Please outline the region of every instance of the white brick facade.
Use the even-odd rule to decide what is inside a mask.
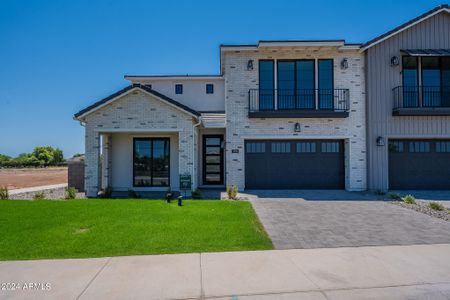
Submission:
[[[245,161],[244,140],[249,139],[341,139],[345,140],[345,181],[346,190],[366,190],[366,143],[365,108],[364,56],[356,50],[320,49],[311,50],[299,49],[282,50],[281,48],[267,50],[235,51],[224,51],[222,59],[222,68],[225,78],[226,140],[226,176],[228,185],[235,184],[241,189],[245,189]],[[275,118],[260,119],[247,117],[249,104],[248,95],[249,89],[258,89],[258,59],[329,59],[334,59],[334,88],[350,89],[350,112],[348,118],[292,118],[287,119]],[[348,69],[340,69],[340,63],[343,58],[348,58]],[[294,133],[294,126],[297,122],[301,124],[302,129],[300,133]],[[247,70],[247,60],[253,60],[253,70]],[[239,152],[231,151],[238,148]]]
[[[178,170],[179,174],[188,173],[192,175],[197,174],[197,170],[194,170],[193,153],[197,151],[197,141],[194,142],[194,131],[198,131],[193,127],[195,120],[191,115],[183,111],[163,102],[152,95],[138,89],[133,89],[129,93],[107,105],[98,109],[85,117],[86,128],[85,145],[86,162],[85,177],[86,192],[89,197],[95,197],[100,188],[101,180],[100,176],[99,161],[100,134],[108,134],[114,142],[114,132],[127,132],[134,133],[140,136],[157,132],[160,134],[165,132],[173,134],[178,133]],[[195,176],[192,176],[194,188],[196,187]],[[171,187],[176,183],[171,182]],[[114,168],[113,164],[110,168]]]

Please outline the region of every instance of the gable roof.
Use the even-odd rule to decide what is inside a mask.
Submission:
[[[121,96],[132,91],[132,90],[137,89],[143,90],[145,92],[157,97],[160,100],[168,104],[188,113],[198,118],[201,114],[195,110],[154,90],[147,86],[139,84],[134,84],[129,86],[128,86],[121,90],[81,110],[73,116],[75,119],[79,119],[92,112],[116,100]]]
[[[383,34],[365,43],[361,47],[361,51],[364,51],[373,46],[411,27],[439,13],[444,12],[450,13],[450,8],[448,4],[443,4],[405,23]]]

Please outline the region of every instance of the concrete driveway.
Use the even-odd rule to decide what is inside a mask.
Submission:
[[[396,245],[433,244],[450,243],[450,222],[445,221],[382,201],[375,196],[370,194],[341,191],[254,191],[247,194],[259,196],[250,199],[261,221],[273,242],[276,249],[319,248]]]

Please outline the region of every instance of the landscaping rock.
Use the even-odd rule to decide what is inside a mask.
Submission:
[[[431,202],[423,201],[417,201],[416,199],[416,204],[408,204],[402,201],[392,201],[393,204],[401,206],[410,209],[414,210],[418,212],[426,214],[430,216],[442,219],[450,222],[450,210],[446,208],[445,209],[440,211],[432,209],[427,205]]]

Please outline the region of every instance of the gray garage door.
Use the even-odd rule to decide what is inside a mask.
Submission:
[[[338,140],[267,140],[263,141],[247,140],[245,144],[245,176],[247,189],[343,189],[345,176],[344,167],[344,146],[342,141]]]
[[[450,189],[450,140],[389,140],[389,189]]]

